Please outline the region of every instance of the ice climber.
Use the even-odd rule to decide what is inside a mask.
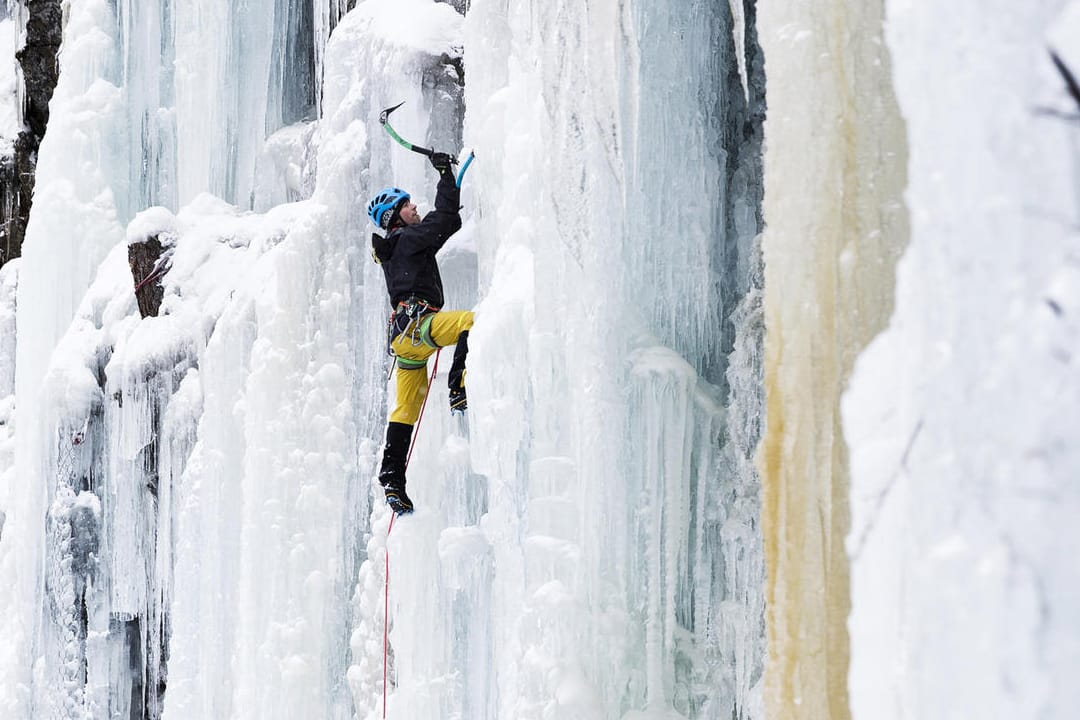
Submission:
[[[449,377],[449,401],[452,412],[464,411],[467,405],[464,383],[468,333],[474,318],[472,311],[441,311],[445,296],[435,255],[462,223],[459,211],[459,189],[455,183],[451,156],[435,152],[429,159],[439,175],[434,210],[421,219],[407,192],[395,187],[385,188],[373,197],[366,208],[370,219],[387,233],[384,237],[375,232],[372,237],[373,255],[383,270],[392,310],[388,331],[389,350],[396,358],[396,404],[390,414],[379,477],[388,504],[395,513],[404,514],[413,511],[413,504],[406,492],[406,465],[414,427],[428,389],[427,360],[438,348],[456,345]]]

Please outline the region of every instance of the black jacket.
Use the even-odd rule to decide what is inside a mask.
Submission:
[[[440,309],[444,301],[442,282],[435,256],[450,236],[460,228],[462,223],[459,211],[460,190],[455,184],[453,173],[448,172],[440,178],[437,188],[434,210],[426,215],[419,224],[398,226],[385,237],[373,233],[372,242],[375,257],[383,269],[392,308],[413,295]]]

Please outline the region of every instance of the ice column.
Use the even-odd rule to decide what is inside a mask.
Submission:
[[[911,173],[906,193],[912,216],[910,242],[896,275],[896,310],[887,330],[860,356],[844,408],[844,436],[851,445],[852,667],[850,685],[853,716],[886,720],[917,717],[1066,718],[1080,706],[1080,690],[1074,680],[1080,656],[1080,530],[1075,520],[1080,509],[1080,448],[1075,439],[1080,420],[1077,348],[1080,344],[1080,254],[1078,248],[1080,133],[1076,120],[1080,107],[1049,57],[1052,48],[1075,73],[1080,72],[1080,3],[1051,1],[1017,7],[1004,2],[954,3],[947,18],[901,2],[889,2],[888,45],[895,59],[895,88],[908,128]]]
[[[3,536],[3,527],[11,500],[11,485],[14,479],[15,374],[16,289],[20,260],[7,262],[0,270],[0,540]]]
[[[157,205],[173,208],[177,207],[176,154],[175,69],[177,65],[175,55],[173,2],[166,0],[162,2],[115,2],[119,32],[119,77],[116,82],[124,89],[124,122],[117,126],[118,148],[127,158],[128,175],[116,189],[121,217],[125,222],[143,209]],[[201,39],[206,43],[209,37],[204,34]]]
[[[114,187],[121,185],[127,169],[117,150],[115,128],[121,121],[121,91],[115,83],[117,76],[115,25],[107,3],[92,0],[72,6],[67,17],[59,82],[52,100],[50,130],[40,148],[34,210],[28,226],[18,287],[18,325],[34,331],[20,334],[16,351],[16,394],[23,398],[15,460],[18,476],[32,479],[11,496],[0,559],[9,569],[10,586],[6,588],[2,623],[6,652],[0,664],[0,714],[22,718],[31,715],[33,698],[18,687],[31,688],[31,661],[47,648],[67,652],[72,638],[59,648],[38,632],[48,554],[44,540],[50,524],[74,505],[50,506],[51,491],[59,485],[67,486],[69,476],[59,477],[56,452],[71,449],[71,436],[89,415],[87,398],[80,392],[70,400],[72,416],[80,418],[78,427],[58,426],[40,389],[56,343],[73,318],[80,301],[106,251],[124,237],[116,215]],[[77,494],[64,496],[74,503]],[[64,597],[64,587],[54,588]]]
[[[350,394],[353,367],[342,367],[350,342],[348,234],[339,226],[355,209],[355,198],[332,185],[319,201],[249,217],[201,192],[210,188],[247,207],[257,149],[282,119],[267,110],[270,60],[290,20],[274,16],[272,4],[85,2],[67,7],[64,48],[49,134],[41,149],[38,188],[18,288],[21,328],[15,389],[26,401],[16,467],[29,481],[6,497],[0,564],[12,581],[0,594],[5,645],[0,661],[0,715],[15,717],[58,715],[159,717],[166,677],[175,714],[195,708],[211,717],[237,710],[263,718],[312,712],[322,717],[347,717],[350,705],[343,689],[348,633],[345,597],[358,565],[359,527],[368,496],[356,488]],[[151,202],[188,205],[178,214],[177,251],[161,318],[140,318],[135,308],[122,228]],[[293,55],[314,57],[329,31],[324,23]],[[340,176],[359,176],[354,157],[346,153]],[[260,693],[261,678],[278,678],[278,695]],[[245,403],[248,386],[280,390]],[[232,654],[255,658],[262,660],[232,670]],[[241,284],[265,252],[252,289]],[[314,4],[288,8],[311,19]],[[243,267],[228,264],[231,256],[244,256]]]
[[[840,719],[847,716],[849,569],[843,542],[849,528],[847,449],[840,431],[839,402],[857,353],[883,326],[892,308],[893,267],[906,235],[906,214],[900,197],[906,180],[905,130],[891,89],[890,54],[882,40],[883,4],[848,1],[823,6],[792,2],[760,4],[758,26],[768,70],[763,251],[765,264],[765,380],[767,427],[759,455],[764,495],[762,525],[766,548],[769,657],[766,674],[765,707],[767,716]]]
[[[483,294],[471,346],[473,467],[488,478],[489,513],[481,526],[496,558],[491,594],[499,716],[641,717],[640,712],[698,717],[760,717],[760,682],[764,652],[762,574],[757,479],[750,457],[760,420],[760,284],[757,246],[763,77],[752,12],[745,13],[749,105],[740,74],[730,8],[697,3],[676,13],[644,3],[560,5],[540,14],[476,1],[466,17],[466,72],[473,62],[491,72],[468,74],[466,139],[501,161],[471,178],[481,212],[477,238]]]
[[[353,513],[366,519],[385,430],[388,358],[385,353],[385,323],[389,306],[381,268],[370,259],[370,226],[364,208],[371,194],[390,184],[408,189],[423,209],[430,208],[436,177],[427,160],[396,145],[376,122],[381,109],[406,102],[393,116],[393,125],[405,138],[451,152],[459,151],[462,107],[456,58],[460,57],[461,18],[448,5],[412,0],[405,5],[416,21],[405,27],[393,20],[402,11],[401,2],[371,2],[360,5],[340,21],[326,50],[325,117],[317,131],[319,172],[314,197],[335,198],[327,210],[346,244],[351,287],[356,288],[348,307],[351,386],[359,399],[351,408],[358,441],[355,462],[360,494],[354,498]],[[462,700],[463,677],[453,677],[448,667],[485,667],[487,662],[461,662],[469,651],[461,627],[483,648],[485,608],[472,593],[484,591],[483,583],[470,581],[474,544],[467,530],[456,554],[461,575],[440,583],[439,552],[432,549],[441,529],[477,522],[476,504],[462,498],[479,497],[478,483],[470,483],[467,442],[447,418],[444,376],[434,387],[409,471],[418,501],[437,515],[413,537],[404,528],[393,531],[408,545],[396,547],[391,618],[401,618],[392,631],[391,663],[399,657],[402,667],[390,670],[391,682],[408,683],[408,691],[400,693],[399,711],[411,716],[446,717]],[[359,573],[348,678],[359,717],[382,716],[382,623],[387,514],[380,489],[374,489],[376,501],[370,535],[355,557],[364,564]],[[469,307],[475,302],[476,264],[464,230],[440,256],[448,307]],[[443,438],[451,438],[450,457],[440,455]],[[468,715],[484,717],[483,704],[475,702]],[[450,366],[449,350],[442,352],[442,373]],[[482,560],[475,573],[484,575]]]

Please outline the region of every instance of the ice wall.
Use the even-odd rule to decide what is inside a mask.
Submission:
[[[1051,0],[1025,4],[966,2],[951,5],[947,18],[904,2],[889,2],[888,44],[895,59],[896,92],[908,126],[911,168],[905,198],[912,211],[911,242],[898,268],[895,316],[859,361],[844,407],[844,434],[852,448],[852,526],[847,545],[852,557],[851,700],[855,717],[892,719],[924,717],[1069,718],[1080,704],[1075,678],[1080,656],[1078,492],[1078,373],[1080,258],[1077,245],[1080,207],[1080,104],[1050,60],[1050,48],[1079,73],[1080,3]]]
[[[697,3],[680,10],[614,2],[535,8],[473,2],[467,19],[429,0],[367,0],[345,16],[343,3],[134,3],[87,0],[70,4],[53,123],[41,152],[40,183],[18,287],[18,372],[20,477],[0,541],[0,628],[0,715],[15,717],[349,718],[381,716],[384,691],[395,717],[762,718],[764,573],[757,474],[750,457],[761,430],[762,335],[760,225],[763,70],[751,7]],[[404,136],[447,150],[474,144],[480,157],[464,186],[466,226],[441,253],[449,306],[477,307],[467,423],[446,414],[444,360],[410,467],[410,490],[420,510],[388,531],[389,515],[373,482],[386,411],[385,294],[380,271],[368,258],[364,204],[373,191],[392,182],[429,206],[434,175],[423,159],[393,144],[375,123],[380,109],[405,100],[393,123]],[[152,237],[165,248],[161,314],[142,318],[124,254]],[[389,627],[388,687],[383,684],[383,627]],[[389,618],[383,614],[390,551]]]
[[[892,90],[890,48],[884,43],[882,2],[841,1],[823,4],[772,1],[761,6],[758,26],[768,68],[764,216],[767,431],[757,457],[762,470],[769,646],[765,698],[767,716],[837,719],[847,717],[849,570],[844,541],[850,527],[848,457],[840,422],[840,400],[859,350],[883,327],[892,309],[894,265],[907,237],[907,215],[902,196],[907,177],[905,129]]]
[[[13,152],[13,145],[18,134],[22,128],[19,116],[17,75],[15,53],[20,35],[18,24],[6,4],[0,6],[0,51],[4,60],[0,68],[0,147],[2,151],[0,155],[7,156]]]
[[[21,329],[16,348],[16,398],[21,398],[15,458],[16,476],[37,479],[14,485],[7,511],[8,517],[1,560],[5,576],[12,580],[4,585],[4,653],[0,661],[0,674],[5,691],[0,696],[4,713],[13,717],[30,717],[33,658],[42,634],[40,612],[44,595],[47,549],[44,539],[55,476],[48,469],[56,467],[57,428],[47,421],[41,395],[42,381],[57,342],[66,329],[106,250],[123,238],[123,229],[116,217],[112,186],[116,167],[107,150],[117,108],[118,88],[102,76],[110,66],[115,40],[101,28],[110,27],[104,3],[86,2],[70,9],[66,29],[68,42],[62,62],[61,77],[51,104],[54,115],[52,142],[43,143],[38,158],[38,173],[56,178],[55,182],[36,185],[35,213],[28,226],[19,276],[17,324]],[[87,402],[79,394],[73,400],[71,414],[80,414]]]
[[[19,261],[15,260],[0,267],[0,540],[3,536],[3,526],[6,520],[6,508],[10,507],[11,488],[14,477],[14,423],[15,383],[16,295]]]
[[[742,717],[761,717],[760,684],[764,654],[762,572],[756,475],[749,458],[760,427],[761,268],[757,246],[762,68],[753,31],[736,33],[727,11],[696,4],[689,16],[649,7],[551,8],[538,12],[473,2],[465,22],[465,140],[479,155],[463,186],[466,226],[442,254],[450,308],[479,302],[470,348],[468,424],[449,422],[443,376],[436,379],[410,465],[410,492],[419,510],[388,529],[386,509],[376,506],[358,591],[349,678],[360,717],[381,717],[385,689],[390,717]],[[415,188],[415,157],[388,168],[378,150],[387,140],[371,126],[369,182]],[[383,58],[401,51],[376,37],[374,46],[348,62],[401,71]],[[425,137],[423,117],[410,102],[393,118],[404,136]],[[747,48],[748,88],[741,83],[735,36]],[[678,124],[656,108],[681,107]],[[377,91],[384,81],[378,72],[363,81]],[[389,630],[384,689],[383,629]],[[428,129],[435,145],[454,141]],[[363,23],[377,34],[381,17]],[[381,282],[365,292],[380,297]]]
[[[0,180],[2,184],[0,202],[5,218],[10,218],[18,209],[15,146],[19,133],[23,129],[19,111],[19,97],[15,54],[20,36],[19,26],[15,19],[10,17],[7,5],[0,6],[0,73]],[[0,265],[18,254],[17,244],[10,227],[5,226],[0,229]]]
[[[746,44],[752,77],[747,108],[729,10],[702,3],[675,10],[643,4],[600,3],[532,8],[473,2],[466,17],[466,139],[482,158],[467,183],[466,208],[475,208],[481,295],[471,345],[469,447],[472,469],[486,481],[486,514],[477,527],[442,527],[447,496],[427,455],[420,455],[414,500],[436,513],[410,518],[390,535],[391,567],[406,565],[395,596],[415,597],[431,586],[421,613],[408,601],[392,599],[394,668],[398,685],[390,711],[421,717],[445,717],[465,699],[468,717],[759,717],[763,653],[760,537],[756,475],[748,459],[760,418],[760,311],[754,290],[760,282],[756,250],[758,178],[754,164],[762,92],[760,58],[753,35]],[[438,550],[439,563],[417,572],[412,564]],[[452,601],[457,633],[436,613]],[[459,456],[448,442],[437,455],[441,464]]]
[[[301,608],[323,632],[304,632],[289,648],[294,672],[304,662],[338,664],[318,677],[344,677],[347,608],[318,599],[347,597],[354,570],[356,515],[345,499],[356,500],[349,386],[344,368],[349,355],[347,232],[325,230],[325,219],[353,211],[354,197],[253,217],[197,191],[213,188],[225,194],[254,179],[254,151],[221,151],[213,167],[180,168],[176,161],[216,142],[214,127],[199,136],[175,132],[193,118],[225,117],[231,133],[258,140],[275,128],[274,113],[245,95],[240,117],[236,92],[220,94],[211,79],[222,78],[253,90],[270,83],[270,59],[284,34],[249,33],[224,3],[180,7],[86,1],[72,4],[66,15],[64,50],[48,139],[40,151],[38,192],[20,280],[17,390],[22,404],[16,476],[32,480],[16,485],[5,461],[2,494],[7,517],[0,558],[4,576],[0,706],[3,716],[160,717],[166,676],[175,687],[168,700],[218,718],[223,707],[209,690],[183,682],[196,676],[215,689],[227,675],[235,637],[251,646],[261,632],[288,625],[283,606]],[[191,200],[177,216],[165,208],[140,217],[126,232],[167,238],[175,252],[166,286],[165,319],[139,321],[124,253],[125,226],[147,203]],[[285,507],[286,520],[271,519],[291,544],[286,550],[263,537],[265,513],[245,522],[240,508],[284,455],[310,481],[267,487],[267,507]],[[184,38],[198,37],[197,54],[234,59],[233,73],[204,65],[198,90],[177,80],[172,71],[196,60],[173,42],[182,24]],[[320,717],[331,717],[346,696],[323,683],[309,682],[279,709],[287,714],[303,703]],[[272,585],[243,558],[288,558],[295,557],[285,590],[263,600]],[[344,10],[337,2],[313,12],[311,51]],[[251,373],[254,391],[281,386],[289,398],[270,396],[271,404],[235,404]],[[230,675],[230,687],[250,698],[260,666]],[[319,432],[318,453],[298,451],[291,425]],[[252,442],[241,442],[265,408],[277,418]],[[294,374],[270,380],[281,343]],[[168,642],[172,632],[200,643],[198,652]],[[234,40],[247,40],[242,68]],[[266,612],[242,616],[241,608],[258,604]],[[253,343],[265,353],[246,363]],[[338,511],[336,518],[317,513],[328,506]],[[5,289],[15,269],[5,265]],[[316,596],[305,605],[295,593]]]

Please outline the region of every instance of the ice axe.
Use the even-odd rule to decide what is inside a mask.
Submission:
[[[404,104],[404,102],[382,110],[379,117],[379,122],[391,137],[402,146],[407,149],[430,158],[436,152],[432,149],[411,143],[401,137],[393,128],[388,121],[389,115]],[[460,187],[463,176],[474,158],[474,153],[470,152],[463,164],[456,178],[456,185]],[[450,154],[451,164],[458,164],[457,156]]]

